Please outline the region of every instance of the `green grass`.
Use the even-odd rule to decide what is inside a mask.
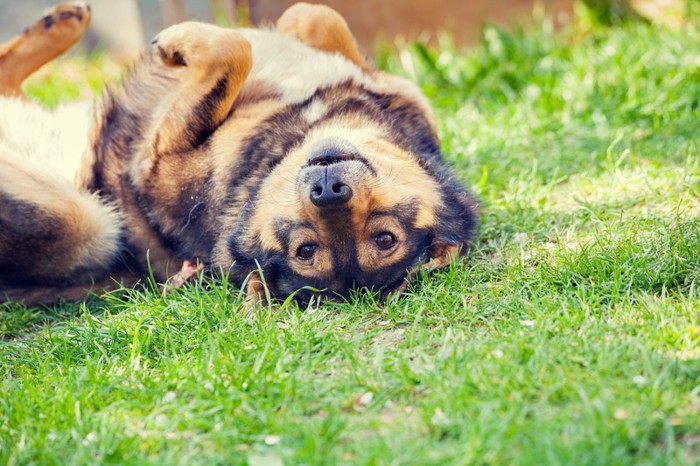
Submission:
[[[25,85],[25,92],[43,105],[52,108],[62,102],[82,99],[88,100],[99,94],[106,82],[116,82],[123,72],[123,68],[119,66],[102,54],[96,52],[88,56],[80,53],[68,60],[61,59],[50,62],[43,67],[29,79]]]
[[[482,45],[459,51],[447,43],[435,50],[413,45],[379,59],[382,66],[419,82],[436,107],[446,155],[463,180],[480,195],[484,209],[479,240],[467,258],[446,270],[421,276],[405,296],[380,307],[371,297],[306,309],[242,311],[243,296],[227,282],[203,283],[166,298],[149,289],[122,292],[88,303],[41,309],[4,304],[0,309],[0,464],[29,464],[449,464],[698,464],[700,453],[700,28],[690,25],[678,32],[630,20],[612,28],[590,25],[581,16],[575,27],[555,34],[546,24],[511,33],[488,27]],[[31,92],[54,104],[58,93],[50,75],[32,83]]]

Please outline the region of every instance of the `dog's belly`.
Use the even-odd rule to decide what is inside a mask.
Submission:
[[[274,90],[285,103],[301,102],[309,98],[319,89],[352,80],[359,83],[365,79],[361,69],[342,55],[323,52],[312,48],[295,39],[270,30],[260,30],[242,29],[242,34],[251,42],[253,53],[253,66],[247,83],[265,83],[267,87]],[[244,85],[243,92],[247,91]]]
[[[38,170],[72,181],[80,165],[81,157],[87,145],[90,103],[73,103],[62,105],[53,110],[46,110],[33,103],[17,99],[0,97],[0,156],[24,159],[26,163]]]

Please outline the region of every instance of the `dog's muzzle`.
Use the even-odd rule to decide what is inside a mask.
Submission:
[[[310,202],[319,208],[343,206],[353,197],[354,186],[369,166],[368,162],[361,156],[355,146],[348,142],[340,139],[325,139],[316,143],[306,156],[306,165],[302,168],[299,179],[308,194]]]

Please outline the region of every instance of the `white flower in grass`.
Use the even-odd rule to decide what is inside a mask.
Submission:
[[[372,402],[374,395],[372,392],[366,392],[360,396],[357,403],[363,406],[367,406]]]
[[[447,425],[449,423],[449,419],[448,418],[442,410],[441,408],[436,408],[434,414],[431,418],[431,424],[438,427]]]
[[[86,446],[92,443],[96,440],[97,440],[97,435],[95,432],[91,432],[87,434],[87,436],[83,439],[82,443],[85,447]]]
[[[642,375],[638,375],[634,377],[633,376],[632,382],[636,385],[640,387],[644,386],[648,383],[648,379],[644,376]]]
[[[512,236],[511,241],[515,244],[520,244],[524,243],[529,240],[530,236],[526,233],[522,232],[518,233],[516,233]]]

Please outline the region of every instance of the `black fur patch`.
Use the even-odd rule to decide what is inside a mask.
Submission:
[[[177,203],[170,212],[174,219],[179,219],[173,231],[165,231],[156,219],[152,219],[151,226],[158,231],[164,241],[175,253],[178,258],[191,260],[195,257],[208,257],[210,252],[213,248],[217,233],[214,225],[208,222],[207,214],[212,205],[209,193],[212,181],[211,182],[212,172],[202,176],[194,177],[181,186]],[[151,199],[150,203],[156,203],[158,199]]]
[[[43,255],[44,250],[53,250],[55,244],[61,240],[60,234],[62,227],[60,220],[48,214],[37,205],[5,196],[0,193],[0,280],[10,283],[16,283],[27,282],[31,283],[50,282],[52,277],[42,277],[42,264],[46,259]]]
[[[227,94],[230,79],[227,75],[218,80],[212,88],[197,105],[193,110],[190,117],[186,137],[193,148],[197,148],[204,144],[218,126],[214,121],[214,113]]]
[[[110,190],[105,183],[105,171],[108,167],[105,163],[108,154],[118,154],[122,158],[128,159],[133,154],[135,145],[139,143],[143,138],[141,126],[143,120],[138,114],[128,111],[122,106],[114,95],[108,94],[105,99],[105,107],[107,108],[99,134],[93,145],[93,152],[96,158],[92,172],[92,179],[89,189],[94,192],[99,192],[110,195]]]

